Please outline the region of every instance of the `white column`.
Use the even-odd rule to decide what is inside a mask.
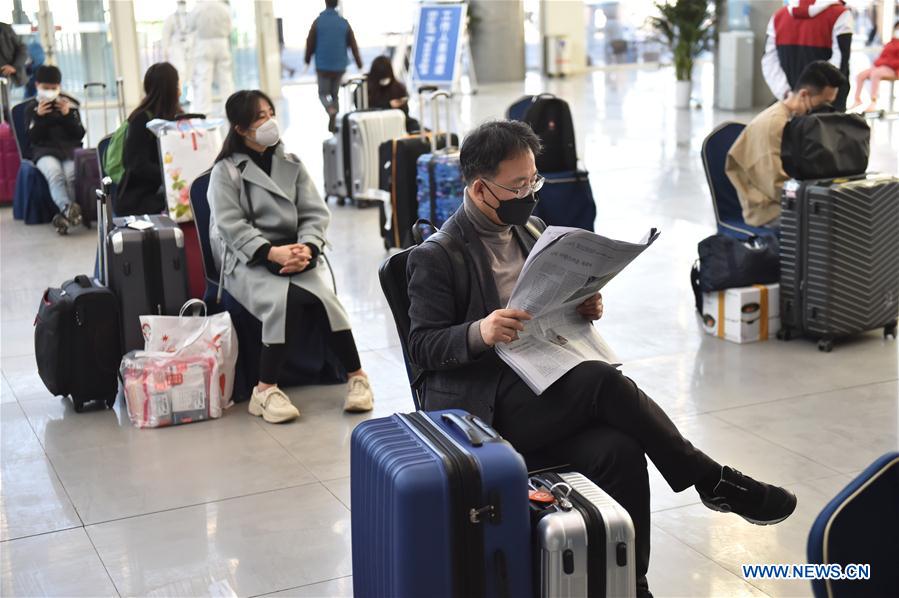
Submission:
[[[581,0],[542,0],[540,7],[540,28],[543,47],[548,36],[565,36],[570,47],[570,73],[574,74],[586,71],[587,67],[587,31],[585,2]]]
[[[143,95],[142,91],[143,73],[140,65],[133,0],[114,0],[109,3],[110,15],[110,29],[116,76],[123,78],[126,113],[136,107]]]
[[[885,44],[892,40],[894,26],[896,19],[896,6],[894,1],[890,0],[885,2],[881,1],[878,12],[881,16],[881,22],[880,29],[882,41]]]
[[[281,59],[278,39],[277,24],[275,19],[273,3],[271,0],[256,0],[255,5],[256,33],[259,76],[259,87],[274,100],[281,98]]]

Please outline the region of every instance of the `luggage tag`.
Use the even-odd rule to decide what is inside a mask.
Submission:
[[[126,227],[143,232],[145,230],[154,228],[154,224],[152,222],[145,220],[135,220],[128,223]]]

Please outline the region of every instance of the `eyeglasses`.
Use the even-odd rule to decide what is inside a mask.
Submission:
[[[532,180],[517,188],[511,188],[507,187],[488,179],[483,179],[484,181],[492,184],[511,193],[513,193],[516,199],[523,199],[532,193],[535,193],[541,189],[545,181],[545,177],[538,174]]]

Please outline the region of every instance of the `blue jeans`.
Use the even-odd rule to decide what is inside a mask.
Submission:
[[[52,156],[45,156],[36,161],[36,167],[44,176],[48,183],[52,199],[62,213],[70,204],[75,201],[75,170],[74,161],[70,159],[62,161]]]

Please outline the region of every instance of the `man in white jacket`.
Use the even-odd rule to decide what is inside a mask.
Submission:
[[[843,0],[788,0],[787,4],[773,15],[768,25],[766,45],[762,61],[762,68],[765,79],[774,96],[779,100],[784,100],[797,83],[800,75],[808,64],[818,60],[826,60],[838,68],[848,78],[853,25],[853,16]],[[849,88],[847,84],[840,92],[833,104],[839,110],[845,110]]]
[[[217,86],[222,105],[233,92],[234,88],[230,42],[232,23],[230,8],[224,0],[205,0],[197,3],[191,14],[190,27],[196,34],[194,53],[193,100],[192,111],[210,115],[213,108],[212,94],[213,82]]]
[[[186,0],[178,0],[175,12],[168,16],[163,24],[162,43],[165,60],[174,66],[178,72],[182,86],[182,98],[184,91],[184,87],[190,82],[193,70],[192,65],[193,61],[192,52],[193,33],[190,29],[189,16],[186,5]]]

